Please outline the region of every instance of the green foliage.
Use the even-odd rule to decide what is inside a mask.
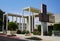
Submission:
[[[0,25],[2,25],[2,19],[0,19]]]
[[[21,33],[21,34],[25,34],[26,32],[24,29]]]
[[[53,35],[52,34],[52,32],[50,31],[46,34],[49,36]]]
[[[17,34],[21,34],[21,30],[17,30]]]
[[[2,31],[2,27],[3,23],[2,25],[2,19],[0,19],[0,31]]]
[[[26,34],[29,34],[29,31],[26,31]]]
[[[29,31],[27,31],[23,30],[25,31],[17,30],[17,34],[26,34],[24,33],[29,34]]]
[[[41,33],[36,29],[35,28],[33,34],[36,35],[40,35]]]
[[[41,38],[35,37],[29,37],[31,38],[27,38],[25,39],[36,40],[36,41],[39,40],[43,40]]]
[[[0,8],[0,31],[2,31],[3,19],[3,14],[6,12],[3,12]]]
[[[60,30],[60,23],[56,24],[54,24],[53,29],[54,30]]]
[[[15,22],[9,22],[8,25],[8,29],[11,30],[15,30],[19,27],[18,26]]]
[[[38,31],[41,32],[41,25],[38,25]]]
[[[3,12],[0,8],[0,14],[4,14],[6,12]]]

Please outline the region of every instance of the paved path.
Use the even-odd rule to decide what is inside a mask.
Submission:
[[[0,36],[0,41],[27,41],[25,40],[20,39],[8,38],[8,37]]]

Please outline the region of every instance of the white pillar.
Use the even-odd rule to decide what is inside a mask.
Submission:
[[[6,32],[8,29],[8,13],[6,16]]]
[[[17,23],[17,15],[16,17],[16,25]]]
[[[19,24],[19,31],[21,28],[21,24],[20,26],[21,21],[21,17],[18,19],[20,19]]]
[[[26,30],[25,25],[25,17],[24,20],[24,30]]]
[[[27,22],[26,31],[29,31],[29,17],[25,19],[27,19]]]
[[[34,29],[36,29],[35,24],[35,12],[34,15]]]
[[[30,18],[31,19],[30,17],[31,13],[30,15],[31,12],[29,7],[29,32],[31,32],[31,27],[30,29],[31,25],[30,21],[31,22]]]
[[[12,17],[12,23],[13,21],[13,15]]]
[[[2,31],[4,34],[4,13],[3,16],[3,22]]]
[[[47,33],[47,22],[41,22],[41,36],[43,36],[46,31]]]
[[[24,15],[24,9],[22,12],[22,30],[23,32],[23,28],[24,24],[23,26]]]
[[[33,33],[33,29],[34,25],[33,26],[34,22],[33,20],[34,20],[33,14],[32,12],[32,31]]]

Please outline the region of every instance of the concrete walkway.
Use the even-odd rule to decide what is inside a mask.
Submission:
[[[42,41],[60,41],[60,36],[45,36],[35,35],[25,36],[25,34],[16,34],[16,37],[15,36],[11,37],[8,38],[19,38],[20,39],[27,40],[24,38],[34,37],[38,37],[42,39]],[[0,35],[1,36],[7,37],[7,35]]]
[[[42,41],[46,41],[44,40],[49,41],[60,41],[60,37],[56,36],[43,36],[35,35],[27,36],[20,34],[15,34],[19,37],[21,38],[19,39],[23,39],[31,37],[38,37],[42,39]]]

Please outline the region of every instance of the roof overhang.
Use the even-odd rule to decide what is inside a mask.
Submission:
[[[27,7],[22,10],[27,11],[28,11],[36,13],[40,13],[41,11],[39,9],[31,7]]]

